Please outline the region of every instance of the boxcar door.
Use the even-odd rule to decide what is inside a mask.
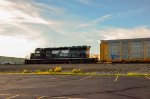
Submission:
[[[143,60],[144,58],[144,46],[143,42],[139,42],[141,41],[137,42],[132,42],[131,45],[131,59],[134,60]]]
[[[128,42],[122,42],[121,46],[122,54],[122,61],[124,61],[128,60],[129,55],[128,50],[129,52],[128,47]]]
[[[109,61],[108,57],[109,59],[108,54],[108,43],[102,43],[100,46],[100,56],[101,60],[105,62],[108,61]]]
[[[112,42],[114,43],[109,43],[109,57],[111,58],[112,62],[115,61],[120,61],[121,59],[121,53],[120,46],[120,42]]]

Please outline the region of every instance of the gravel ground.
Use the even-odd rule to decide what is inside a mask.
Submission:
[[[65,71],[71,71],[73,69],[79,69],[84,72],[93,72],[105,74],[123,73],[123,74],[131,72],[138,73],[145,73],[143,74],[147,73],[150,74],[150,64],[35,64],[33,65],[0,65],[0,72],[13,72],[22,71],[26,69],[32,71],[36,71],[38,70],[45,71],[49,69],[52,69],[56,67],[62,67],[62,70]]]

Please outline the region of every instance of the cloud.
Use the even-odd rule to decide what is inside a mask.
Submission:
[[[24,1],[17,1],[13,2],[12,0],[8,1],[4,0],[1,0],[0,7],[0,19],[1,23],[0,24],[4,26],[3,29],[8,30],[8,28],[11,29],[17,28],[21,30],[23,30],[21,34],[20,32],[19,35],[22,34],[25,36],[27,33],[23,33],[25,32],[23,31],[27,32],[25,31],[30,32],[28,34],[31,34],[30,31],[34,33],[33,30],[34,32],[34,30],[30,28],[29,30],[26,26],[26,23],[32,24],[30,26],[32,27],[33,24],[39,24],[48,25],[55,24],[55,22],[50,20],[45,20],[40,14],[42,13],[39,11],[37,11],[41,8],[38,8],[40,4],[39,3],[33,2],[32,3]],[[3,33],[1,30],[0,34],[3,34],[3,35],[7,34],[6,31]],[[12,33],[9,32],[8,34],[10,34],[15,33],[15,35],[17,31],[12,31]],[[44,5],[44,4],[41,4],[42,5],[41,9]],[[56,11],[53,8],[54,12]],[[39,33],[36,30],[37,34]],[[48,8],[47,6],[46,8]]]
[[[0,40],[3,46],[2,47],[0,51],[0,55],[8,55],[18,57],[22,57],[28,54],[26,53],[29,52],[33,51],[36,47],[40,47],[48,45],[51,41],[47,36],[46,32],[50,31],[52,25],[59,24],[59,22],[54,20],[45,18],[44,14],[45,12],[54,15],[58,15],[63,14],[63,11],[65,11],[61,8],[49,5],[49,6],[45,4],[36,2],[32,0],[27,0],[23,1],[19,0],[0,0],[0,26],[1,24],[0,31]],[[55,44],[54,41],[53,44]]]
[[[108,19],[113,15],[111,14],[107,14],[109,15],[105,15],[93,20],[86,23],[84,23],[78,26],[80,27],[84,27],[95,26],[100,24],[104,21]]]
[[[34,49],[32,48],[37,46],[36,43],[40,43],[35,41],[30,43],[27,39],[23,38],[14,37],[10,36],[0,36],[0,45],[2,46],[0,50],[0,56],[9,56],[22,57],[22,58],[26,56],[24,55],[30,55],[28,54]]]
[[[28,22],[33,23],[48,24],[47,19],[46,21],[43,15],[44,12],[49,12],[47,13],[55,15],[59,14],[63,14],[64,12],[63,8],[55,7],[56,6],[47,5],[42,3],[34,2],[33,0],[29,1],[28,0],[24,1],[17,0],[13,1],[13,0],[8,1],[4,0],[1,0],[0,7],[0,20],[4,21],[2,22],[9,22],[7,21],[15,22],[13,21],[18,22]]]
[[[90,21],[82,24],[78,26],[81,28],[89,27],[87,28],[92,27],[99,25],[105,21],[108,21],[110,19],[121,18],[125,18],[135,16],[142,13],[150,8],[150,7],[146,7],[138,9],[134,10],[131,10],[123,12],[118,12],[110,14],[105,15],[98,18]]]
[[[102,39],[108,40],[117,39],[126,39],[141,38],[146,38],[150,37],[150,28],[143,26],[139,26],[141,27],[129,28],[108,28],[96,31],[96,32],[101,38]]]

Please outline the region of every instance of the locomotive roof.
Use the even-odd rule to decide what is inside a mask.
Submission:
[[[36,48],[36,50],[61,50],[74,49],[86,49],[92,47],[90,46],[73,46],[69,47],[55,47],[43,48]]]

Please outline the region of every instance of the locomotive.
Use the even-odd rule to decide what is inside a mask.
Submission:
[[[91,46],[87,46],[83,45],[85,46],[80,46],[64,47],[58,47],[42,48],[36,48],[34,53],[31,53],[30,58],[25,60],[25,64],[52,64],[67,63],[71,64],[76,63],[96,63],[98,60],[98,58],[90,58],[90,50]]]

